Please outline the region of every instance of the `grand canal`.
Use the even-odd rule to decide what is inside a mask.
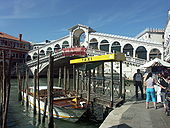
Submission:
[[[46,128],[47,126],[47,122],[44,124],[38,124],[37,117],[34,117],[31,108],[27,109],[26,108],[22,103],[18,101],[18,96],[17,94],[18,90],[18,86],[17,79],[11,79],[11,86],[10,101],[9,105],[8,120],[8,127],[11,128],[35,128],[33,127],[40,128]],[[80,128],[78,127],[85,128],[97,128],[101,125],[98,123],[90,122],[85,120],[74,123],[66,121],[56,119],[54,120],[55,126],[57,128]],[[47,79],[45,78],[41,78],[40,80],[40,84],[45,86],[47,83]],[[31,79],[29,81],[31,87],[33,84],[33,79]],[[54,79],[54,83],[56,84],[57,83],[57,79]],[[55,84],[54,86],[56,86]]]

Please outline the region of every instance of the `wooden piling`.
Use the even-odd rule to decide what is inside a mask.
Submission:
[[[90,97],[91,83],[91,70],[89,70],[88,73],[88,79],[87,92],[87,104],[91,103],[90,102]]]
[[[11,70],[11,65],[12,57],[10,57],[8,68],[7,71],[8,69],[7,85],[6,83],[7,87],[5,87],[6,89],[6,95],[5,100],[6,98],[5,102],[5,106],[3,115],[3,119],[2,128],[6,128],[7,126],[8,111],[9,102],[10,92],[11,82],[10,84]]]
[[[34,75],[37,75],[37,93],[38,97],[37,95],[38,99],[37,97],[38,101],[38,122],[41,123],[41,115],[40,104],[40,100],[39,87],[39,50],[38,48],[38,52],[37,63],[37,74]]]
[[[53,60],[54,60],[52,56],[51,55],[50,53],[49,60],[48,75],[47,74],[48,80],[48,86],[47,91],[48,89],[48,110],[49,114],[48,115],[48,128],[53,128],[54,127],[53,114]]]
[[[75,76],[76,78],[75,73],[76,75],[75,70],[75,65],[73,63],[73,91],[75,91],[75,85],[76,81],[75,83]]]
[[[114,86],[113,82],[114,84],[113,79],[113,61],[111,61],[111,98],[110,103],[111,101],[110,106],[111,107],[113,107],[114,97]]]
[[[22,96],[21,92],[22,84],[21,72],[19,70],[18,77],[18,101],[22,101]]]
[[[76,97],[78,97],[79,89],[79,69],[77,69],[76,78]]]
[[[16,64],[16,73],[18,84],[18,101],[22,101],[22,97],[21,90],[22,84],[21,73],[18,68],[18,64]]]
[[[120,80],[119,93],[119,97],[122,98],[122,61],[120,61],[120,78],[119,76]]]
[[[6,76],[5,67],[6,69],[5,60],[6,62],[5,55],[5,51],[2,52],[3,56],[2,54],[3,58],[2,73],[2,122],[1,126],[2,124],[2,128],[5,128],[6,127],[6,123],[4,117],[5,119],[5,109],[6,95]]]
[[[102,84],[103,90],[103,94],[105,94],[105,82],[104,69],[104,61],[102,64]]]
[[[25,86],[25,82],[24,84],[25,80],[25,76],[23,75],[22,74],[21,81],[21,87],[23,92],[22,95],[22,105],[24,105],[24,101],[25,103],[24,98]]]
[[[94,83],[95,83],[94,76],[95,78],[95,69],[93,69],[92,76],[92,82],[93,92],[96,92],[96,87]]]
[[[37,72],[37,69],[35,69],[34,74],[34,93],[33,97],[34,95],[33,99],[34,97],[33,106],[33,113],[35,117],[36,114],[36,101],[37,87],[37,74],[36,76]]]
[[[45,98],[44,103],[45,101],[44,107],[44,111],[42,121],[42,123],[45,123],[46,112],[47,106],[47,98]]]
[[[69,68],[67,68],[67,85],[66,90],[69,90],[70,88],[70,77],[69,74],[70,76],[69,72]]]
[[[2,111],[4,112],[5,105],[6,99],[6,69],[5,71],[6,67],[5,60],[6,62],[5,55],[5,51],[3,51],[3,72],[2,77],[3,75],[2,79],[3,77],[2,82]]]
[[[28,76],[29,78],[28,73],[28,68],[26,68],[25,78],[25,82],[26,92],[26,108],[28,109],[29,104],[28,93],[29,89],[28,84]]]
[[[58,82],[58,86],[61,87],[61,67],[59,67],[59,75]]]
[[[65,65],[64,68],[64,83],[63,81],[64,85],[64,89],[66,92],[66,75],[67,77],[66,73],[67,69]]]

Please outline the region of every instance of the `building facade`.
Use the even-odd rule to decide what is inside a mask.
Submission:
[[[22,40],[22,34],[19,34],[19,37],[17,38],[2,32],[0,32],[0,63],[2,63],[3,55],[3,51],[5,51],[5,57],[7,61],[7,64],[11,56],[12,56],[12,66],[16,65],[16,63],[24,63],[26,60],[29,49],[30,51],[31,46],[30,42]]]
[[[168,12],[168,18],[167,23],[165,29],[164,40],[165,38],[164,45],[164,60],[170,62],[170,9]]]

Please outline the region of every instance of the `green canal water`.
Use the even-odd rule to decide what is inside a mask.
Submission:
[[[18,90],[18,86],[17,79],[12,79],[11,82],[11,87],[10,100],[9,104],[8,119],[8,127],[11,128],[46,128],[47,126],[47,122],[44,124],[38,124],[37,117],[34,117],[32,111],[32,109],[30,108],[27,110],[25,106],[20,102],[18,100],[18,96],[17,94]],[[92,122],[87,121],[85,120],[74,123],[62,120],[56,119],[54,119],[55,127],[56,128],[92,128],[97,128],[101,125],[100,124]],[[40,84],[43,86],[47,85],[47,79],[43,78],[40,79]],[[30,86],[34,85],[33,84],[33,79],[30,79]],[[54,79],[55,87],[57,84],[57,79]],[[47,118],[46,119],[47,121]]]

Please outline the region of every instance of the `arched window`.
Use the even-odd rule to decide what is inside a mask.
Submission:
[[[127,55],[128,56],[134,57],[133,56],[133,48],[131,44],[126,44],[123,49],[123,53]]]
[[[85,32],[83,32],[82,34],[81,32],[80,39],[80,43],[83,43],[84,42],[86,37]]]
[[[78,46],[82,46],[85,40],[86,36],[84,30],[80,29],[78,29],[74,31],[73,36],[73,46],[80,47]]]
[[[89,48],[96,49],[98,49],[98,43],[97,39],[93,38],[94,39],[91,39],[89,44]]]
[[[36,59],[38,56],[39,55],[35,52],[33,55],[33,59]]]
[[[52,53],[52,48],[50,47],[48,47],[46,53],[47,55],[51,53]]]
[[[68,41],[64,41],[62,45],[62,48],[68,48],[69,46],[69,42]]]
[[[31,56],[29,54],[26,59],[28,61],[32,60],[31,59]]]
[[[135,57],[143,59],[147,59],[147,51],[145,47],[143,46],[139,46],[136,50],[136,52]]]
[[[59,44],[56,44],[54,48],[54,51],[56,51],[60,49],[61,49]]]
[[[116,41],[116,42],[113,43],[111,47],[111,52],[113,53],[116,52],[114,53],[118,52],[121,52],[121,48],[120,43]]]
[[[100,44],[100,50],[104,51],[109,52],[109,42],[106,40],[102,40]]]
[[[154,49],[151,50],[149,54],[149,60],[154,60],[152,59],[157,58],[161,59],[161,53],[159,49],[154,48]]]
[[[45,51],[43,50],[41,50],[39,54],[41,55],[39,56],[41,56],[45,55]]]

